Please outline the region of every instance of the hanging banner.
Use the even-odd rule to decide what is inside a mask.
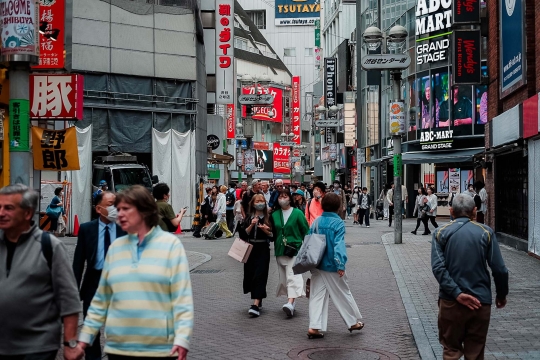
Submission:
[[[286,174],[290,174],[290,147],[282,147],[279,142],[273,143],[273,172],[276,173]]]
[[[36,33],[37,31],[39,1],[35,0],[0,0],[0,22],[2,31],[1,36],[2,45],[1,48],[2,61],[16,61],[13,57],[18,55],[39,56],[39,39]]]
[[[271,105],[263,106],[252,106],[253,120],[259,120],[268,121],[281,123],[283,120],[283,90],[278,88],[273,87],[269,87],[264,90],[261,86],[255,92],[255,86],[249,87],[242,87],[242,95],[266,94],[270,94],[274,97],[274,101]],[[242,106],[242,117],[246,118],[246,106]]]
[[[77,130],[73,127],[62,130],[49,130],[37,127],[32,127],[32,138],[34,166],[34,170],[54,170],[58,171],[75,170],[80,170],[78,153],[77,138]]]
[[[83,76],[76,74],[52,74],[40,75],[32,74],[30,77],[30,93],[31,117],[35,119],[74,120],[82,120],[83,116]]]
[[[29,133],[30,120],[29,113],[29,101],[22,99],[14,99],[9,101],[9,118],[10,123],[9,127],[10,147],[10,152],[26,152],[30,150]]]
[[[453,45],[453,70],[454,84],[459,85],[473,85],[481,83],[481,32],[479,28],[478,30],[455,30],[453,36],[454,36]]]
[[[300,98],[301,94],[300,87],[300,76],[293,76],[292,79],[292,125],[294,137],[291,139],[297,144],[301,144],[301,129]]]
[[[65,0],[40,0],[39,17],[39,46],[40,50],[39,57],[39,65],[32,67],[35,69],[64,69],[65,31]]]
[[[234,90],[236,79],[234,73],[234,0],[216,0],[216,22],[215,22],[216,36],[216,104],[234,104]]]
[[[235,125],[236,127],[235,119],[235,115],[234,104],[227,104],[226,106],[226,110],[225,114],[226,118],[227,134],[227,139],[235,139]]]

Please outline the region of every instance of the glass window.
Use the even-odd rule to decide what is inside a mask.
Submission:
[[[201,18],[204,30],[205,29],[215,28],[215,12],[201,12]]]
[[[481,125],[485,125],[487,122],[487,108],[488,102],[487,85],[480,85],[476,87],[476,124]],[[488,77],[487,66],[483,65],[482,68],[482,76]]]
[[[473,108],[472,101],[472,86],[454,86],[453,89],[452,99],[453,99],[452,111],[453,125],[456,126],[468,125],[472,125],[472,112]]]
[[[449,79],[447,70],[445,69],[432,75],[432,96],[433,94],[432,107],[435,113],[432,113],[433,123],[434,127],[450,127],[449,100]]]
[[[253,10],[251,11],[246,11],[250,18],[257,28],[258,29],[266,29],[266,10]]]
[[[133,185],[141,185],[149,189],[152,189],[152,183],[148,173],[145,168],[121,168],[119,169],[114,169],[112,170],[114,182],[114,191],[119,192]]]
[[[310,57],[313,56],[313,48],[305,48],[305,55],[306,57]]]
[[[284,48],[284,57],[295,57],[296,55],[296,48]]]
[[[418,101],[419,114],[419,118],[422,122],[421,123],[422,129],[424,129],[433,127],[433,122],[431,116],[432,111],[430,106],[431,92],[431,83],[429,79],[429,75],[426,74],[425,76],[419,76],[418,85],[418,90],[420,94]]]

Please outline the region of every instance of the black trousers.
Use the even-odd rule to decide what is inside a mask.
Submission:
[[[226,210],[226,218],[227,226],[231,232],[234,228],[234,210]]]
[[[83,315],[85,319],[87,314],[87,313],[98,286],[101,275],[101,270],[87,269],[81,292],[81,295],[83,303]],[[90,343],[85,349],[85,360],[101,360],[102,356],[100,340],[101,334],[99,330],[92,345]]]
[[[388,215],[389,213],[388,219],[389,217],[389,225],[390,227],[392,225],[392,221],[394,213],[394,206],[392,205],[393,206],[389,206]]]
[[[359,208],[358,213],[358,220],[360,225],[363,225],[364,219],[365,217],[365,220],[366,226],[370,226],[370,209],[365,209]]]
[[[427,225],[427,222],[429,220],[436,230],[437,227],[438,229],[438,225],[435,219],[437,218],[434,216],[428,216],[428,219],[426,222]]]
[[[0,355],[0,360],[55,360],[58,350],[52,350],[54,351],[50,351],[30,354],[20,355]]]
[[[262,243],[252,243],[253,247],[247,262],[244,265],[244,271],[243,288],[244,294],[251,293],[251,299],[263,299],[267,297],[266,287],[268,278],[270,259],[270,248],[268,242]]]
[[[425,224],[424,225],[424,233],[429,233],[428,222],[427,216],[422,217],[424,218],[417,218],[417,223],[416,227],[414,231],[416,232],[420,226],[421,223]]]
[[[49,217],[50,221],[50,226],[49,231],[52,232],[56,231],[58,227],[58,218]]]

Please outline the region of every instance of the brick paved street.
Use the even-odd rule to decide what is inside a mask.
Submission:
[[[233,239],[207,240],[193,238],[189,232],[181,237],[189,256],[196,312],[194,335],[189,359],[441,359],[441,349],[437,339],[437,284],[431,272],[430,261],[430,237],[414,236],[409,233],[414,226],[415,220],[404,220],[403,245],[394,245],[392,230],[385,221],[372,220],[371,228],[353,227],[350,219],[347,223],[347,239],[349,261],[347,272],[352,292],[364,317],[365,328],[361,333],[349,334],[334,307],[330,305],[330,315],[327,336],[321,340],[308,340],[306,334],[308,323],[308,299],[299,299],[294,319],[287,319],[281,309],[287,299],[274,297],[278,277],[274,257],[271,262],[267,297],[260,318],[252,319],[246,314],[251,302],[248,295],[242,294],[243,265],[226,255]],[[510,292],[508,306],[502,310],[493,310],[487,350],[487,359],[540,359],[540,330],[534,325],[539,316],[540,290],[540,261],[512,249],[503,248],[503,255],[510,271]],[[74,239],[65,238],[71,256],[74,249]]]

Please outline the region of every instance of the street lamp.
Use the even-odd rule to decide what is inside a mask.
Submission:
[[[387,54],[387,49],[394,50],[395,53],[404,45],[408,35],[407,29],[400,25],[396,25],[389,30],[387,35],[375,26],[369,27],[364,31],[363,36],[364,41],[367,45],[368,50],[373,51],[377,50],[382,44],[381,55],[368,55],[363,58],[377,59],[386,60],[379,62],[375,65],[362,61],[362,67],[366,70],[390,70],[392,77],[393,103],[403,103],[400,98],[401,76],[401,71],[407,69],[410,63],[410,58],[406,55],[395,55]],[[401,157],[401,136],[404,132],[404,106],[401,107],[402,114],[399,114],[399,121],[390,125],[390,133],[392,134],[394,146],[394,182],[395,186],[394,195],[394,204],[395,226],[394,235],[396,244],[402,244],[402,218],[401,214],[402,210],[401,171],[402,164]]]

